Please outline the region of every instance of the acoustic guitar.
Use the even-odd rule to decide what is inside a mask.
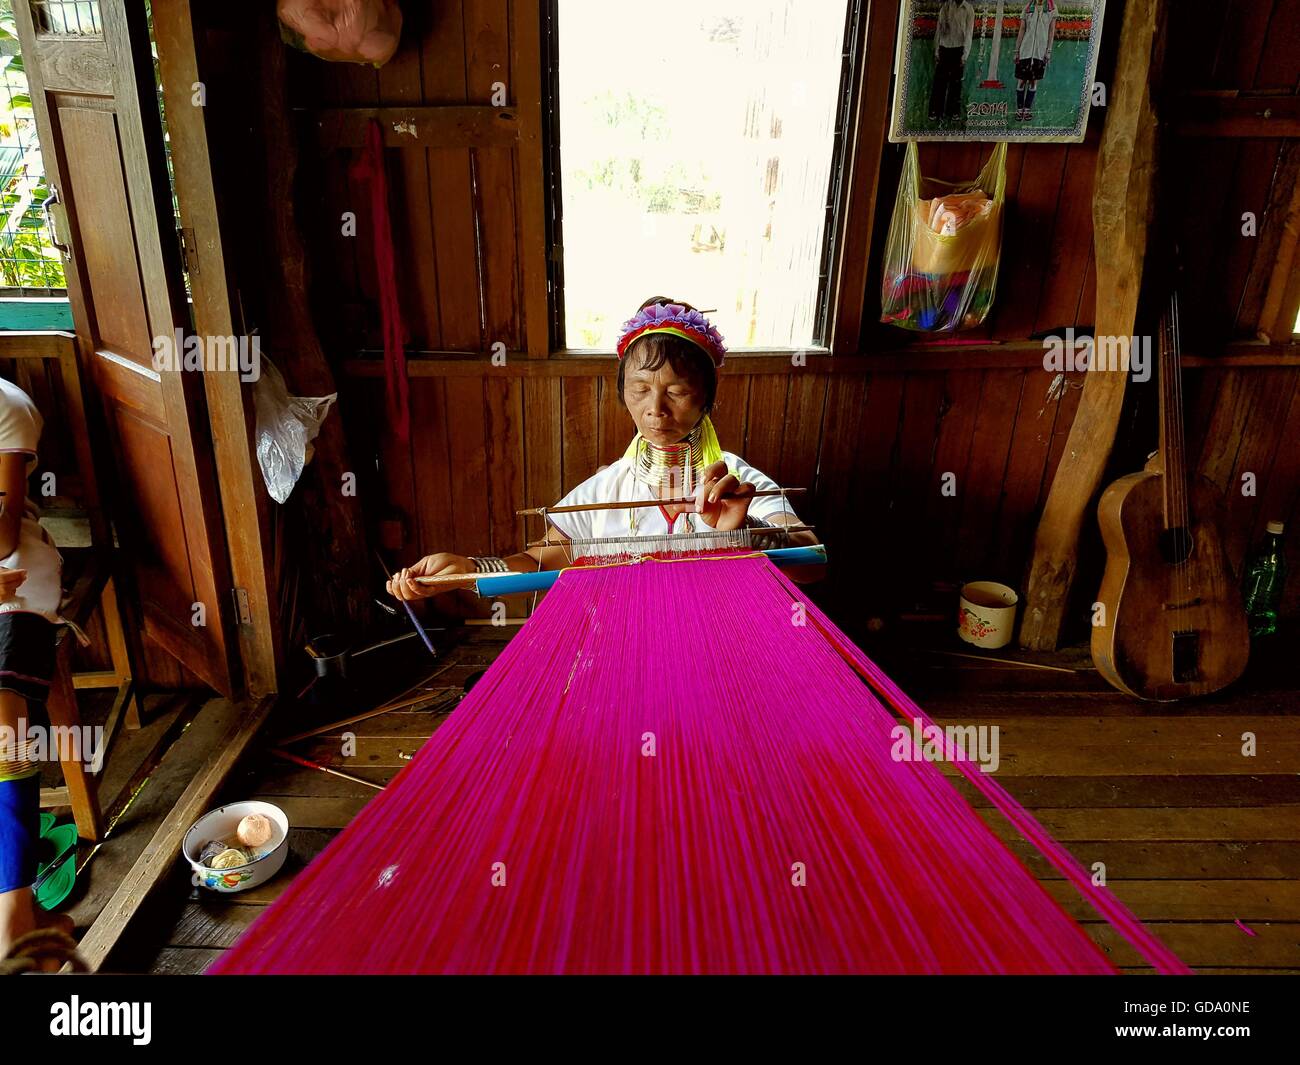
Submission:
[[[1141,471],[1116,480],[1102,495],[1097,512],[1108,559],[1097,600],[1105,614],[1095,614],[1090,647],[1096,668],[1115,688],[1143,699],[1169,701],[1216,692],[1235,681],[1245,669],[1250,651],[1249,632],[1237,581],[1233,578],[1220,533],[1221,494],[1209,480],[1197,477],[1189,488],[1183,423],[1178,306],[1176,293],[1160,325],[1157,364],[1159,375],[1159,447]]]

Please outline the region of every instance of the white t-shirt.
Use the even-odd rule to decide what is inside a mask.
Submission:
[[[61,556],[47,533],[38,522],[38,508],[27,494],[18,543],[13,553],[0,561],[0,568],[27,570],[26,578],[13,597],[0,603],[0,612],[16,611],[40,614],[52,622],[58,622],[61,597]],[[23,390],[0,378],[0,453],[19,453],[27,456],[26,470],[29,475],[37,464],[37,445],[44,421],[32,401]]]
[[[935,35],[935,50],[942,47],[951,48],[959,47],[963,48],[963,61],[971,49],[975,16],[974,10],[969,3],[950,0],[939,9]]]
[[[577,539],[669,535],[669,526],[658,506],[645,508],[602,510],[567,513],[549,516],[553,524],[571,539]],[[631,461],[621,457],[577,486],[559,501],[555,506],[657,498],[651,488],[636,479]],[[752,483],[758,491],[780,488],[777,483],[733,454],[723,451],[723,460],[740,481]],[[754,517],[772,521],[774,515],[784,512],[798,520],[791,506],[778,495],[753,498],[747,512]],[[671,532],[678,534],[690,531],[709,531],[710,527],[696,514],[688,512],[676,518]]]
[[[1023,25],[1023,35],[1017,53],[1017,59],[1047,59],[1051,49],[1053,32],[1056,20],[1056,11],[1048,7],[1046,3],[1031,3],[1022,15]]]

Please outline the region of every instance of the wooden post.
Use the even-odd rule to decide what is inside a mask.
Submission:
[[[65,632],[56,652],[56,666],[46,707],[51,725],[63,731],[59,755],[73,816],[81,839],[93,842],[99,841],[103,835],[103,817],[98,798],[98,778],[89,773],[84,751],[80,750],[75,738],[80,736],[82,724],[71,674],[71,659],[74,640],[70,631]]]
[[[1260,291],[1261,301],[1256,318],[1242,317],[1241,324],[1255,324],[1257,337],[1266,340],[1286,341],[1295,329],[1297,305],[1300,300],[1300,140],[1286,143],[1281,151],[1255,257],[1256,267],[1248,283],[1248,296]],[[1268,274],[1264,286],[1256,283],[1255,272]]]
[[[206,400],[234,586],[246,592],[247,620],[235,619],[246,690],[255,698],[275,691],[279,620],[264,548],[269,528],[269,502],[254,455],[252,439],[251,384],[246,388],[235,374],[204,373]],[[173,154],[175,190],[186,228],[194,320],[199,337],[236,335],[206,128],[206,108],[192,104],[193,87],[199,83],[198,59],[190,4],[159,4],[152,13]],[[138,700],[133,700],[129,724],[138,728]],[[112,587],[105,594],[106,615]],[[120,669],[116,647],[113,666]]]
[[[1093,208],[1096,284],[1095,336],[1100,337],[1131,337],[1134,333],[1147,241],[1152,215],[1157,142],[1157,119],[1152,96],[1161,63],[1164,0],[1129,0],[1125,7],[1117,63],[1099,152]],[[1085,515],[1097,492],[1114,441],[1124,397],[1127,373],[1116,370],[1088,372],[1081,400],[1036,533],[1019,636],[1021,647],[1049,651],[1057,646],[1077,563],[1077,546]]]
[[[510,34],[513,84],[511,91],[519,117],[519,138],[516,151],[519,233],[525,339],[528,358],[548,358],[550,351],[550,333],[547,280],[547,241],[545,207],[545,173],[543,145],[542,76],[541,12],[538,0],[510,0]]]
[[[886,145],[891,113],[891,81],[900,5],[873,0],[863,18],[865,22],[862,45],[865,49],[858,74],[858,98],[850,149],[846,157],[850,160],[841,244],[839,251],[830,321],[826,323],[826,342],[837,358],[855,355],[861,350],[867,277],[872,244],[882,153]],[[878,316],[877,296],[872,296],[872,304]]]

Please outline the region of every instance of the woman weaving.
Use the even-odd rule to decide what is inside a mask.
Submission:
[[[638,430],[624,455],[573,489],[555,507],[598,502],[692,499],[653,507],[578,511],[547,515],[551,523],[546,539],[551,546],[537,546],[505,559],[468,557],[446,552],[432,553],[394,575],[388,586],[390,593],[407,600],[427,597],[451,589],[417,583],[415,578],[491,571],[557,569],[569,565],[584,541],[697,535],[742,530],[775,530],[781,545],[806,546],[819,542],[809,530],[780,531],[802,523],[782,495],[754,496],[757,491],[778,489],[774,480],[720,448],[710,417],[725,352],[722,337],[703,314],[689,305],[658,296],[643,303],[635,316],[624,324],[618,342],[617,389]],[[820,578],[823,566],[803,566],[786,571],[793,580],[806,582]]]
[[[619,392],[638,429],[627,454],[571,491],[562,504],[600,508],[557,511],[551,540],[508,560],[514,569],[566,568],[570,555],[694,557],[690,565],[574,565],[553,584],[546,600],[409,764],[209,971],[221,974],[282,973],[673,973],[1112,972],[1114,965],[927,758],[898,759],[890,739],[900,719],[939,728],[777,568],[792,556],[756,542],[789,537],[798,560],[823,555],[780,494],[758,495],[772,481],[720,448],[709,424],[723,344],[701,313],[682,304],[653,299],[625,326],[619,340]],[[991,779],[959,756],[954,767],[1154,965],[1166,972],[1189,972]],[[391,580],[390,590],[405,600],[426,594],[421,575],[541,589],[548,578],[486,577],[504,561],[435,553]],[[731,642],[763,665],[764,699],[698,649]],[[684,474],[687,491],[656,473],[669,467]],[[720,544],[743,549],[729,559],[705,558]]]

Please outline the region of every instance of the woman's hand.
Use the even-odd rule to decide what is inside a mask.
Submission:
[[[7,601],[15,596],[18,588],[24,583],[27,577],[27,570],[0,568],[0,602]]]
[[[720,460],[705,470],[703,480],[696,492],[696,511],[708,525],[718,531],[732,531],[744,525],[750,502],[755,492],[755,486],[748,482],[741,482],[735,475],[728,472],[725,462]],[[731,498],[721,498],[729,494]]]
[[[413,578],[453,574],[473,573],[477,571],[475,564],[467,557],[450,553],[437,553],[424,557],[412,566],[398,571],[387,583],[387,591],[398,599],[410,601],[430,597],[457,589],[458,585],[426,585],[417,583]]]

